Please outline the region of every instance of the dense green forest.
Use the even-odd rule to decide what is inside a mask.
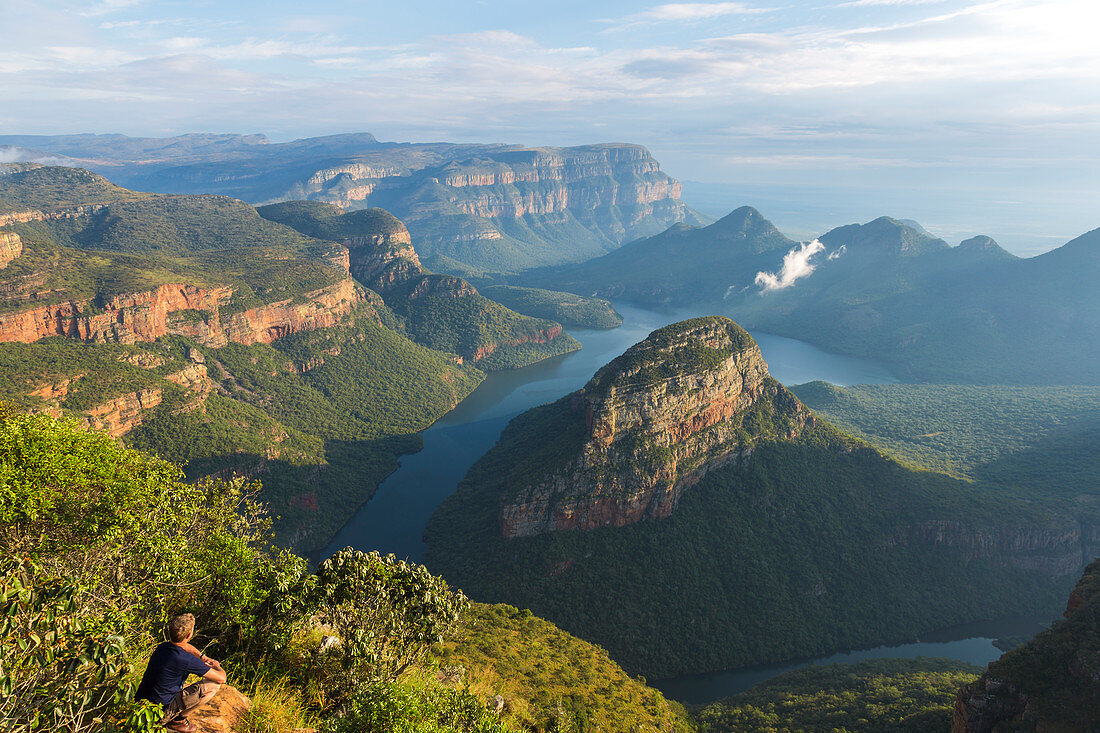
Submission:
[[[5,621],[0,626],[0,725],[6,730],[140,733],[158,730],[159,706],[133,702],[137,683],[168,619],[185,611],[197,615],[196,644],[226,667],[230,683],[251,696],[254,705],[238,726],[245,731],[283,731],[310,726],[326,733],[508,733],[512,731],[687,731],[691,728],[684,710],[626,675],[600,650],[512,607],[471,606],[464,595],[416,564],[347,549],[310,571],[305,561],[270,544],[266,508],[255,500],[257,487],[241,480],[184,482],[179,467],[120,445],[102,433],[83,431],[75,422],[18,414],[6,405],[0,412],[0,587]],[[503,693],[506,706],[497,713],[485,703]],[[342,640],[336,647],[321,648],[323,634]]]
[[[1052,532],[1053,536],[1097,513],[1091,504],[1030,505],[951,477],[905,468],[872,448],[852,443],[822,422],[798,440],[763,440],[748,456],[711,471],[686,492],[670,518],[586,531],[564,531],[504,541],[499,530],[500,479],[516,466],[568,459],[569,442],[547,406],[530,411],[512,422],[497,445],[471,469],[454,495],[438,508],[426,531],[426,563],[480,599],[524,605],[573,633],[600,643],[627,669],[653,678],[772,662],[846,649],[912,640],[919,634],[974,619],[1054,610],[1073,578],[1035,571],[996,556],[966,551],[968,535]],[[949,520],[960,538],[943,543],[925,542],[923,528]],[[548,445],[546,435],[563,436]]]
[[[593,329],[603,329],[614,328],[622,324],[622,317],[615,311],[610,302],[604,299],[583,297],[571,293],[505,285],[481,287],[482,294],[520,313],[559,322],[566,326]]]
[[[1092,449],[1100,429],[1100,388],[1092,386],[966,385],[897,384],[838,387],[821,381],[791,387],[805,404],[845,430],[862,437],[894,455],[913,464],[965,478],[1044,491],[1078,491],[1080,486],[1093,483],[1100,474],[1100,459]]]
[[[956,695],[961,686],[972,681],[982,669],[952,660],[920,658],[914,660],[888,659],[806,668],[790,672],[762,683],[746,692],[706,706],[696,712],[700,733],[895,733],[946,733],[951,730],[952,710]]]

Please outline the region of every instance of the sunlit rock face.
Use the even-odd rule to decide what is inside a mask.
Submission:
[[[785,437],[794,437],[814,417],[770,375],[757,345],[743,329],[723,317],[707,317],[678,323],[658,331],[600,370],[584,388],[570,397],[570,409],[584,425],[581,447],[562,467],[513,492],[501,502],[500,531],[508,539],[553,531],[627,525],[644,519],[666,517],[673,512],[682,493],[710,470],[748,453],[753,437],[744,430],[743,419],[753,409],[764,410],[784,425]]]

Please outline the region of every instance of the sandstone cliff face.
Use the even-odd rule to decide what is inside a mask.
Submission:
[[[717,316],[678,323],[660,330],[599,371],[584,389],[571,396],[571,411],[585,424],[582,448],[560,468],[504,498],[500,512],[500,532],[507,539],[559,530],[622,526],[649,518],[666,517],[674,510],[682,493],[711,469],[737,459],[752,448],[738,432],[743,417],[756,406],[778,415],[792,438],[814,417],[788,392],[768,375],[767,367],[751,337],[733,322]]]
[[[24,222],[61,220],[87,216],[98,212],[106,208],[106,204],[91,204],[78,206],[65,207],[47,212],[32,210],[28,210],[0,213],[0,227],[15,223]]]
[[[912,544],[934,547],[952,548],[962,563],[983,559],[995,559],[1005,566],[1017,569],[1037,572],[1045,576],[1063,578],[1078,574],[1084,565],[1100,554],[1100,527],[1079,523],[1057,528],[1044,528],[1031,525],[1013,525],[1008,523],[995,527],[976,527],[959,520],[922,520],[888,540],[886,544]]]
[[[250,309],[233,315],[223,325],[218,308],[230,300],[234,291],[228,287],[203,288],[184,284],[167,284],[149,291],[116,296],[96,305],[86,301],[72,301],[0,315],[0,342],[30,343],[49,336],[64,336],[94,342],[134,343],[153,340],[169,334],[185,335],[209,346],[220,347],[231,341],[247,344],[259,342],[268,343],[282,335],[339,324],[365,296],[352,279],[345,279],[326,288],[305,294],[299,301],[284,301]]]
[[[22,241],[18,234],[11,232],[0,232],[0,269],[3,269],[22,253],[23,249]]]
[[[425,272],[411,242],[411,238],[407,229],[402,224],[399,229],[383,231],[373,235],[346,238],[343,243],[349,252],[349,271],[359,282],[377,292],[382,293]]]
[[[458,363],[463,363],[462,358],[469,359],[475,363],[479,360],[491,355],[500,349],[518,346],[525,344],[547,344],[562,335],[564,329],[559,325],[555,325],[540,329],[532,334],[519,336],[515,338],[505,339],[499,342],[485,344],[460,356]]]
[[[636,146],[592,146],[565,150],[535,150],[503,154],[495,161],[451,164],[441,171],[437,179],[441,184],[471,194],[454,203],[465,213],[481,217],[519,218],[531,214],[549,214],[570,209],[586,210],[614,206],[643,206],[666,199],[679,200],[682,186],[661,172],[658,162],[643,148]],[[510,196],[504,197],[484,189],[512,186],[518,184],[540,184],[523,186]]]
[[[0,315],[0,342],[18,342],[29,343],[45,337],[61,335],[88,341],[131,343],[156,339],[169,333],[169,314],[180,311],[203,311],[213,314],[213,322],[206,324],[212,332],[220,331],[217,321],[217,308],[232,296],[230,288],[203,288],[182,284],[165,284],[153,290],[116,296],[96,308],[88,301],[73,301]]]
[[[462,158],[457,151],[406,161],[406,165],[376,165],[365,162],[340,164],[319,171],[281,198],[306,198],[354,208],[380,205],[403,219],[412,230],[422,255],[443,254],[479,267],[525,267],[574,260],[603,253],[626,240],[659,232],[678,221],[702,222],[681,202],[681,184],[668,176],[645,148],[635,145],[613,144],[563,148],[514,149],[470,148]],[[511,236],[523,241],[517,262],[495,262],[496,255],[507,252],[510,259],[517,254],[507,242]],[[497,243],[483,252],[478,245]],[[530,245],[545,236],[535,251]]]
[[[357,304],[365,300],[362,289],[352,280],[346,279],[325,288],[305,294],[303,302],[284,301],[248,310],[231,316],[225,326],[225,336],[230,341],[243,344],[259,343],[270,343],[276,339],[298,332],[333,326],[342,322],[351,312]]]
[[[144,412],[158,406],[162,400],[162,390],[155,388],[151,388],[121,396],[87,411],[85,420],[90,428],[107,432],[114,437],[121,437],[142,423]]]

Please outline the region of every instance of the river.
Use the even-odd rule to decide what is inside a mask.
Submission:
[[[982,667],[1004,654],[995,642],[999,639],[1013,638],[1017,641],[1030,638],[1050,624],[1050,619],[1039,617],[1019,617],[961,625],[926,635],[922,641],[894,646],[883,646],[834,654],[830,656],[796,661],[781,664],[750,667],[737,670],[685,676],[664,680],[650,680],[649,684],[658,689],[668,697],[687,704],[705,704],[743,692],[760,683],[784,673],[808,666],[858,662],[881,658],[899,658],[936,657],[952,659]]]
[[[584,348],[518,370],[490,373],[471,395],[423,433],[424,449],[401,459],[399,468],[381,484],[375,496],[360,509],[330,543],[322,558],[346,546],[420,560],[423,550],[422,531],[435,508],[448,496],[473,463],[493,445],[510,419],[532,407],[550,402],[582,387],[598,369],[661,326],[699,314],[688,312],[667,313],[618,304],[614,305],[625,321],[619,328],[607,330],[569,330]],[[829,353],[801,341],[763,333],[753,333],[773,376],[784,384],[796,384],[819,379],[840,385],[898,382],[888,370],[872,361]]]
[[[326,557],[345,546],[390,553],[417,561],[423,553],[422,530],[436,507],[452,492],[470,466],[494,444],[509,420],[529,408],[555,400],[583,386],[599,368],[661,326],[699,314],[687,312],[670,314],[618,304],[614,305],[624,318],[623,326],[609,330],[569,330],[584,345],[580,351],[555,357],[522,369],[492,373],[464,401],[423,433],[424,449],[402,458],[398,469],[381,484],[376,495],[353,516],[321,556]],[[858,661],[878,657],[944,656],[983,666],[1000,655],[992,640],[1006,634],[1030,635],[1039,629],[1039,619],[960,626],[913,644],[858,651],[794,663],[673,679],[652,683],[670,697],[691,703],[706,702],[737,693],[783,672],[811,664]],[[841,385],[899,382],[885,367],[872,361],[829,353],[807,343],[775,335],[753,332],[772,375],[786,385],[822,380]]]

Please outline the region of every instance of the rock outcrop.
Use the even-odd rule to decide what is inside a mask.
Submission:
[[[211,701],[199,708],[189,715],[189,719],[197,728],[196,733],[233,733],[241,729],[240,724],[244,722],[244,718],[253,706],[251,700],[230,685],[222,685]]]
[[[270,343],[276,339],[293,333],[338,325],[357,305],[366,299],[362,290],[352,279],[345,279],[323,289],[307,293],[299,299],[284,301],[244,311],[230,317],[225,326],[225,337],[230,341],[243,344],[258,343]]]
[[[384,293],[391,288],[425,273],[420,261],[412,245],[409,231],[401,224],[399,228],[381,231],[376,234],[344,238],[343,244],[349,250],[349,271],[359,282],[377,292]]]
[[[151,341],[169,334],[186,335],[205,345],[219,347],[231,342],[247,344],[260,342],[265,343],[292,333],[334,325],[341,322],[366,296],[351,278],[346,278],[328,287],[307,293],[298,298],[265,305],[235,313],[222,323],[219,310],[232,298],[233,290],[228,287],[200,287],[184,284],[166,284],[152,290],[115,296],[102,302],[70,301],[0,315],[0,342],[30,343],[49,336],[64,336],[93,342],[132,343]]]
[[[76,206],[62,207],[48,211],[41,211],[31,209],[0,213],[0,228],[14,223],[21,223],[39,221],[52,221],[70,219],[88,216],[100,212],[106,208],[106,204],[88,204]]]
[[[3,269],[22,253],[23,249],[22,241],[18,234],[11,232],[0,232],[0,269]]]
[[[162,391],[156,387],[127,394],[104,403],[86,411],[86,422],[90,428],[107,432],[114,437],[121,437],[141,424],[145,412],[159,405],[162,400]]]
[[[952,733],[990,733],[994,731],[1056,731],[1070,733],[1094,731],[1100,718],[1100,560],[1088,566],[1069,598],[1064,618],[1023,646],[1007,653],[989,666],[985,674],[959,691],[954,707]]]
[[[559,530],[622,526],[646,519],[670,516],[684,490],[712,469],[752,451],[749,437],[740,429],[745,416],[756,409],[777,417],[784,426],[785,437],[794,437],[814,417],[770,375],[758,347],[747,332],[728,319],[717,316],[690,320],[660,329],[600,370],[583,389],[567,398],[573,421],[583,423],[581,446],[558,468],[502,498],[499,532],[508,539]]]

